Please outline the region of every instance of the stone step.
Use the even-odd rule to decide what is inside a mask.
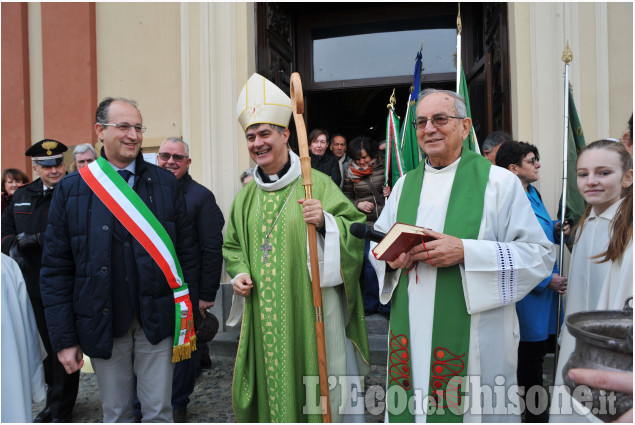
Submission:
[[[389,329],[389,320],[383,316],[378,314],[373,314],[375,315],[367,316],[365,318],[368,335],[380,335],[387,336]]]
[[[379,315],[374,315],[366,318],[367,329],[368,333],[370,350],[370,360],[373,365],[385,366],[387,357],[387,346],[388,320]],[[212,341],[208,343],[211,355],[229,358],[235,358],[238,346],[240,331],[228,331],[226,332],[219,332]]]

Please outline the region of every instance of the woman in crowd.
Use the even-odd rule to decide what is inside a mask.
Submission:
[[[15,191],[19,186],[29,183],[29,179],[26,174],[21,171],[17,169],[10,168],[3,171],[2,178],[1,210],[3,214],[5,209],[9,204]]]
[[[569,271],[569,287],[567,291],[565,310],[567,315],[582,311],[593,310],[622,309],[627,298],[633,295],[633,262],[632,239],[633,201],[632,187],[633,181],[632,158],[623,144],[607,140],[598,140],[585,147],[578,156],[577,167],[577,187],[588,205],[576,231]],[[563,383],[562,371],[575,347],[575,340],[563,326],[560,353],[555,380],[556,385]],[[555,410],[559,407],[555,397],[552,403],[552,418]]]
[[[378,151],[376,142],[368,137],[360,136],[352,140],[349,147],[349,155],[352,159],[345,173],[343,192],[359,210],[366,214],[368,227],[373,228],[375,222],[379,216],[385,204],[385,198],[389,196],[391,190],[389,186],[384,186],[384,163],[381,157],[377,155]],[[379,302],[379,287],[376,274],[368,259],[370,241],[366,240],[363,270],[364,291],[364,308],[367,315],[378,313],[388,317],[390,313],[390,304],[384,305]]]
[[[311,167],[330,176],[339,188],[342,177],[340,172],[338,160],[331,154],[329,149],[328,134],[325,130],[319,129],[313,129],[310,133],[308,137],[310,149],[311,163]]]
[[[517,373],[518,385],[525,388],[525,394],[539,395],[536,391],[528,392],[531,386],[543,386],[543,362],[548,349],[549,335],[556,335],[558,295],[565,292],[568,278],[560,276],[558,266],[556,263],[551,275],[538,284],[535,288],[520,301],[516,303],[516,307],[520,329],[520,341],[518,349],[518,364]],[[538,192],[531,183],[537,182],[540,167],[538,150],[535,146],[525,142],[510,141],[500,144],[495,158],[496,165],[507,169],[516,175],[522,183],[535,215],[549,240],[553,243],[559,242],[560,230],[559,221],[552,220]],[[548,422],[547,397],[545,393],[544,405],[546,410],[539,412],[525,411],[525,422]],[[564,230],[565,235],[569,234],[570,229],[567,223]],[[533,400],[533,405],[539,405],[537,400]]]

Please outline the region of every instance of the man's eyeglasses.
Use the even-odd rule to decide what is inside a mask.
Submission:
[[[133,126],[126,123],[121,123],[117,124],[111,123],[103,123],[102,126],[113,126],[126,133],[130,131],[130,129],[134,129],[136,133],[144,133],[146,130],[146,126],[138,125]]]
[[[451,116],[443,114],[438,114],[440,115],[436,115],[429,119],[424,117],[418,117],[416,122],[412,123],[416,130],[423,130],[427,125],[428,121],[432,122],[433,126],[437,128],[445,126],[450,118],[459,119],[463,119],[464,117]]]
[[[526,161],[532,165],[534,165],[540,160],[535,156],[531,158],[526,160]]]
[[[172,154],[165,152],[162,152],[158,153],[159,160],[160,159],[164,161],[169,161],[170,157],[172,157],[175,163],[181,163],[188,156],[184,155],[176,154]]]

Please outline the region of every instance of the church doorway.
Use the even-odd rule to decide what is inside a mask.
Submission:
[[[387,106],[394,87],[397,100],[396,111],[402,122],[405,116],[410,85],[401,85],[388,87],[360,88],[325,91],[312,91],[306,98],[307,132],[316,127],[327,130],[329,134],[341,133],[349,140],[360,135],[368,136],[379,142],[386,139],[386,124],[388,112]],[[440,88],[453,89],[446,84],[436,84]]]
[[[397,100],[396,113],[403,118],[413,75],[416,53],[421,48],[423,57],[423,86],[455,90],[456,69],[453,56],[456,50],[456,25],[457,3],[256,3],[257,70],[288,93],[291,72],[298,71],[302,77],[307,129],[323,128],[330,133],[341,132],[349,139],[361,134],[368,135],[379,141],[384,140],[388,102],[394,88]],[[472,115],[479,142],[494,130],[512,131],[509,92],[509,57],[507,43],[507,6],[503,3],[465,3],[461,5],[462,27],[462,61],[468,84]]]

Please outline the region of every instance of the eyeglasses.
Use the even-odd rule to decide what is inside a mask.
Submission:
[[[438,128],[444,126],[448,123],[449,118],[460,119],[464,119],[465,117],[450,116],[444,114],[436,115],[429,119],[424,117],[418,117],[416,122],[412,123],[416,130],[423,130],[427,125],[428,121],[431,121],[434,127]]]
[[[158,158],[164,161],[169,161],[170,157],[172,157],[175,163],[181,163],[188,156],[184,155],[176,154],[172,154],[165,152],[162,152],[158,153]]]
[[[111,123],[103,123],[100,125],[105,126],[113,126],[126,133],[130,131],[130,129],[134,129],[136,133],[144,133],[146,130],[146,126],[139,125],[133,126],[126,123],[121,123],[117,124]]]
[[[540,160],[535,156],[530,159],[526,160],[529,163],[533,165],[534,165]]]

